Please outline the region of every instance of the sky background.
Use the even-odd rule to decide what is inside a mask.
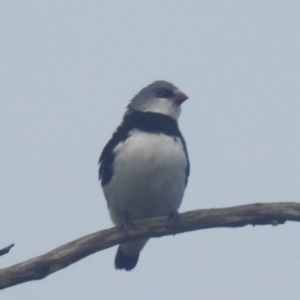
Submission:
[[[187,143],[191,164],[191,176],[180,211],[224,207],[260,202],[282,202],[299,201],[300,191],[299,161],[300,133],[299,83],[300,79],[300,2],[296,0],[200,1],[159,0],[93,1],[4,1],[0,4],[0,145],[1,149],[0,168],[1,183],[0,196],[0,248],[16,243],[10,253],[0,258],[0,266],[5,267],[45,253],[76,238],[112,226],[97,176],[97,162],[102,149],[121,120],[127,103],[139,90],[153,81],[163,79],[173,83],[190,97],[182,106],[182,113],[179,123]],[[151,240],[142,252],[138,265],[132,272],[116,271],[113,266],[116,247],[97,253],[40,281],[26,283],[1,291],[1,300],[104,299],[163,299],[298,300],[300,292],[300,253],[299,224],[289,222],[282,226],[247,227],[235,229],[210,229]]]

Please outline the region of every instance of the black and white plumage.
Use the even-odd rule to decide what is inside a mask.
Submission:
[[[111,218],[115,225],[123,225],[131,221],[147,218],[170,215],[179,209],[183,197],[189,174],[189,161],[185,141],[178,127],[177,120],[180,113],[180,106],[188,97],[172,84],[165,81],[156,81],[143,89],[133,98],[128,106],[122,122],[104,148],[100,157],[99,178],[101,182]],[[121,244],[118,249],[115,260],[115,269],[124,269],[128,271],[136,266],[140,252],[149,239],[144,239]]]

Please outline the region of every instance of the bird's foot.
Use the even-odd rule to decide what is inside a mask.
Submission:
[[[181,223],[180,222],[180,218],[179,214],[177,210],[173,210],[170,214],[169,216],[169,220],[175,224]]]
[[[118,225],[118,228],[122,234],[124,231],[127,236],[128,234],[129,228],[130,226],[128,221],[124,220]]]
[[[131,220],[126,216],[125,216],[121,223],[118,226],[121,232],[125,231],[125,232],[128,236],[128,232],[130,228],[134,228],[135,227],[133,221]]]
[[[118,225],[118,226],[121,232],[122,231],[128,231],[128,222],[124,220]]]

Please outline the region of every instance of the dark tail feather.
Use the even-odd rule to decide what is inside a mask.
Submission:
[[[136,257],[125,256],[122,251],[120,246],[119,245],[115,258],[115,268],[118,269],[124,269],[127,271],[134,269],[138,261],[139,257],[139,255],[135,256]]]

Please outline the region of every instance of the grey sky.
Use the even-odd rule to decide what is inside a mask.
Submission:
[[[170,80],[191,98],[182,105],[183,110],[179,123],[186,140],[191,160],[191,175],[181,211],[203,208],[222,207],[258,202],[299,201],[299,159],[300,5],[300,1],[130,1],[2,1],[0,13],[1,47],[0,92],[1,175],[0,248],[14,242],[15,246],[9,254],[0,258],[2,268],[44,253],[62,244],[89,233],[112,226],[97,176],[97,161],[103,147],[120,121],[129,100],[144,86],[158,79]],[[113,263],[116,247],[100,252],[41,281],[27,283],[1,291],[1,299],[44,299],[163,299],[298,300],[300,292],[300,257],[299,224],[289,223],[285,226],[206,230],[151,240],[143,251],[137,268],[129,273],[114,270]]]

